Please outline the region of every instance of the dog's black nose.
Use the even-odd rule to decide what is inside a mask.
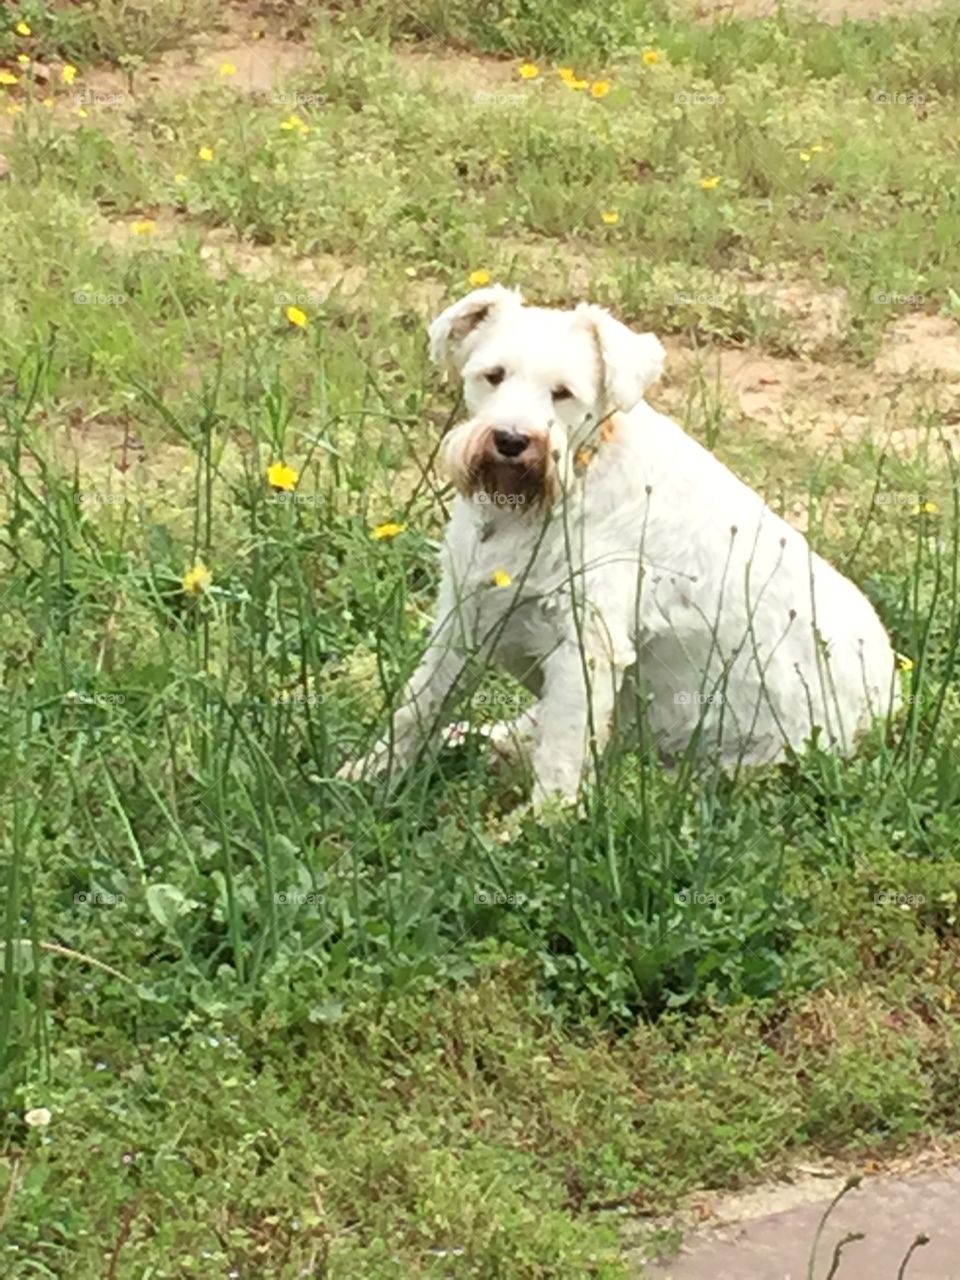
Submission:
[[[493,435],[493,439],[496,449],[502,456],[510,458],[518,457],[526,448],[529,443],[529,436],[518,431],[510,429],[511,430],[496,430]]]

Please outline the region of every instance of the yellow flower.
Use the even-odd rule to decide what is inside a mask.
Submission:
[[[395,522],[386,522],[375,527],[371,532],[371,537],[376,540],[392,540],[404,531],[406,527],[404,524]]]
[[[301,134],[305,134],[309,132],[309,127],[297,114],[291,114],[287,119],[281,122],[280,128],[286,131],[296,131]]]
[[[228,61],[222,63],[219,69],[219,75],[222,77],[232,77],[237,73],[237,69],[236,65]]]
[[[176,173],[174,176],[174,183],[177,185],[184,185],[187,181],[187,175],[183,173]]]
[[[291,493],[295,488],[300,474],[293,468],[281,461],[270,464],[267,473],[268,484],[275,489]]]
[[[565,66],[558,69],[558,75],[566,84],[577,78],[573,67]]]
[[[202,562],[198,560],[184,575],[182,581],[182,587],[185,593],[192,595],[200,595],[208,590],[212,582],[212,574]]]
[[[12,103],[6,109],[6,114],[10,116],[14,116],[23,112],[24,109],[21,103]]]
[[[518,71],[521,78],[525,80],[531,80],[538,77],[540,73],[539,68],[536,64],[525,62],[519,66]]]
[[[289,323],[294,326],[301,328],[305,328],[308,322],[308,318],[305,312],[298,307],[292,305],[285,307],[284,314]]]
[[[590,90],[592,96],[596,99],[601,99],[609,93],[612,87],[609,81],[603,80],[592,84]]]
[[[8,85],[10,86],[18,84],[18,77],[7,71],[0,71],[0,85]]]
[[[505,588],[510,586],[513,580],[510,574],[505,569],[499,568],[493,573],[492,578],[493,584],[499,588]]]
[[[15,28],[16,34],[26,37],[32,34],[32,30],[28,23],[24,21],[21,21],[16,24]]]
[[[23,1118],[25,1123],[28,1127],[45,1127],[49,1125],[52,1118],[52,1114],[49,1109],[41,1107],[42,1108],[32,1108],[25,1113]]]
[[[135,235],[152,235],[155,231],[156,224],[154,220],[147,219],[136,221],[131,224],[131,232]]]
[[[470,284],[475,287],[482,287],[488,285],[491,281],[491,275],[489,271],[483,268],[474,270],[470,273],[468,279]]]
[[[798,153],[800,158],[802,162],[806,163],[810,162],[812,157],[810,152],[802,151]]]
[[[913,660],[906,656],[898,653],[896,656],[898,668],[904,672],[911,672],[914,668],[914,664]]]
[[[809,148],[810,152],[816,154],[824,152],[824,147],[819,144],[814,144]]]
[[[653,66],[657,64],[661,61],[662,57],[661,53],[653,49],[647,49],[643,50],[642,59],[645,66]]]
[[[207,163],[213,161],[214,157],[214,152],[212,148],[208,146],[203,146],[198,149],[197,155],[200,160]]]
[[[703,190],[713,190],[717,188],[721,180],[719,175],[715,175],[700,179],[700,185]]]
[[[55,101],[52,97],[48,97],[43,99],[41,105],[45,108],[49,110],[53,109],[55,105]]]
[[[605,225],[613,226],[618,224],[620,220],[620,215],[618,211],[614,210],[605,210],[601,212],[601,219]]]
[[[912,514],[916,515],[921,514],[937,514],[940,510],[939,505],[933,501],[924,501],[913,508]]]
[[[589,85],[589,80],[577,78],[573,78],[565,82],[572,90],[579,91],[586,89]]]
[[[78,74],[78,69],[73,65],[68,63],[63,66],[61,70],[61,78],[63,82],[68,85],[72,85],[76,79]]]
[[[29,55],[23,54],[19,54],[17,57],[17,61],[19,65],[26,67],[30,65],[30,59]]]
[[[88,118],[88,112],[83,108],[78,106],[75,113],[78,117],[83,118]]]

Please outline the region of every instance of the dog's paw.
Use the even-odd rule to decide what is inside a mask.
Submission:
[[[390,760],[389,751],[381,747],[377,747],[368,754],[357,759],[345,762],[337,771],[335,776],[338,780],[356,782],[375,779],[387,771]]]

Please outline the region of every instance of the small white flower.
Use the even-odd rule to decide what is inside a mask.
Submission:
[[[28,1110],[24,1115],[24,1122],[30,1127],[45,1127],[49,1125],[52,1118],[52,1114],[49,1109],[41,1107]]]

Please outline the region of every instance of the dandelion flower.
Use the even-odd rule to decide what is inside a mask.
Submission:
[[[391,540],[395,538],[404,531],[406,527],[404,524],[395,522],[386,522],[375,527],[371,532],[371,537],[376,540]]]
[[[208,146],[203,146],[198,149],[197,155],[200,160],[206,163],[212,162],[214,158],[214,152],[212,148]]]
[[[17,57],[18,64],[24,67],[29,67],[31,60],[28,54],[19,54]]]
[[[156,224],[154,220],[150,219],[145,219],[136,221],[131,224],[131,232],[135,235],[151,235],[155,232]]]
[[[809,149],[811,153],[818,154],[824,152],[824,147],[820,144],[813,144]]]
[[[591,85],[590,90],[592,97],[596,99],[603,99],[611,90],[612,86],[609,81],[603,80],[595,82]]]
[[[212,582],[212,574],[202,561],[198,561],[183,575],[182,584],[183,591],[190,595],[200,595],[208,590]]]
[[[68,63],[63,66],[61,70],[61,80],[68,85],[72,85],[76,80],[78,73],[78,69],[73,65]]]
[[[88,117],[88,113],[83,107],[77,107],[75,114],[79,117],[84,119]]]
[[[653,66],[657,64],[662,60],[662,56],[660,52],[656,50],[648,48],[643,51],[642,58],[644,65],[649,66]]]
[[[577,78],[573,67],[565,66],[559,68],[557,74],[566,84]]]
[[[22,113],[24,109],[21,103],[12,103],[6,109],[6,114],[10,116],[14,116]]]
[[[181,172],[174,175],[174,183],[177,185],[184,185],[187,181],[187,175]]]
[[[901,672],[911,672],[914,668],[914,663],[912,659],[904,655],[898,653],[896,656],[897,664]]]
[[[231,77],[237,74],[237,66],[227,60],[226,62],[222,63],[219,69],[219,75],[222,77]]]
[[[32,35],[32,29],[26,21],[21,21],[16,24],[15,29],[16,33],[21,36],[26,37]]]
[[[487,269],[479,268],[470,273],[468,279],[470,284],[475,287],[482,287],[491,283],[491,274]]]
[[[925,514],[938,514],[940,510],[939,506],[936,502],[927,500],[914,507],[912,512],[914,515]]]
[[[492,575],[492,581],[495,586],[499,588],[505,588],[510,586],[513,580],[509,572],[499,567]]]
[[[288,322],[292,325],[299,328],[305,328],[308,322],[308,318],[305,312],[297,306],[290,305],[285,308],[284,314]]]
[[[603,210],[600,215],[602,222],[606,225],[612,226],[618,224],[620,220],[620,215],[618,211],[614,210]]]
[[[30,1127],[47,1127],[50,1123],[52,1118],[52,1114],[50,1110],[43,1107],[29,1109],[24,1115],[24,1122]]]
[[[525,62],[519,66],[518,71],[521,78],[525,80],[531,80],[537,78],[540,73],[539,68],[535,63]]]
[[[281,461],[270,464],[267,473],[267,479],[270,486],[274,489],[286,492],[291,492],[295,489],[299,476],[298,471]]]
[[[567,81],[566,82],[571,89],[577,91],[581,91],[587,89],[589,85],[588,79],[574,78]]]
[[[10,86],[18,84],[18,77],[10,72],[4,70],[0,72],[0,85]]]
[[[309,132],[309,126],[296,114],[291,114],[287,119],[281,122],[280,128],[285,131],[296,131],[301,134],[305,134]]]
[[[703,190],[713,190],[717,188],[721,180],[719,175],[714,175],[700,179],[700,185]]]
[[[812,158],[811,153],[807,151],[800,151],[799,156],[800,160],[805,163],[809,163]]]

